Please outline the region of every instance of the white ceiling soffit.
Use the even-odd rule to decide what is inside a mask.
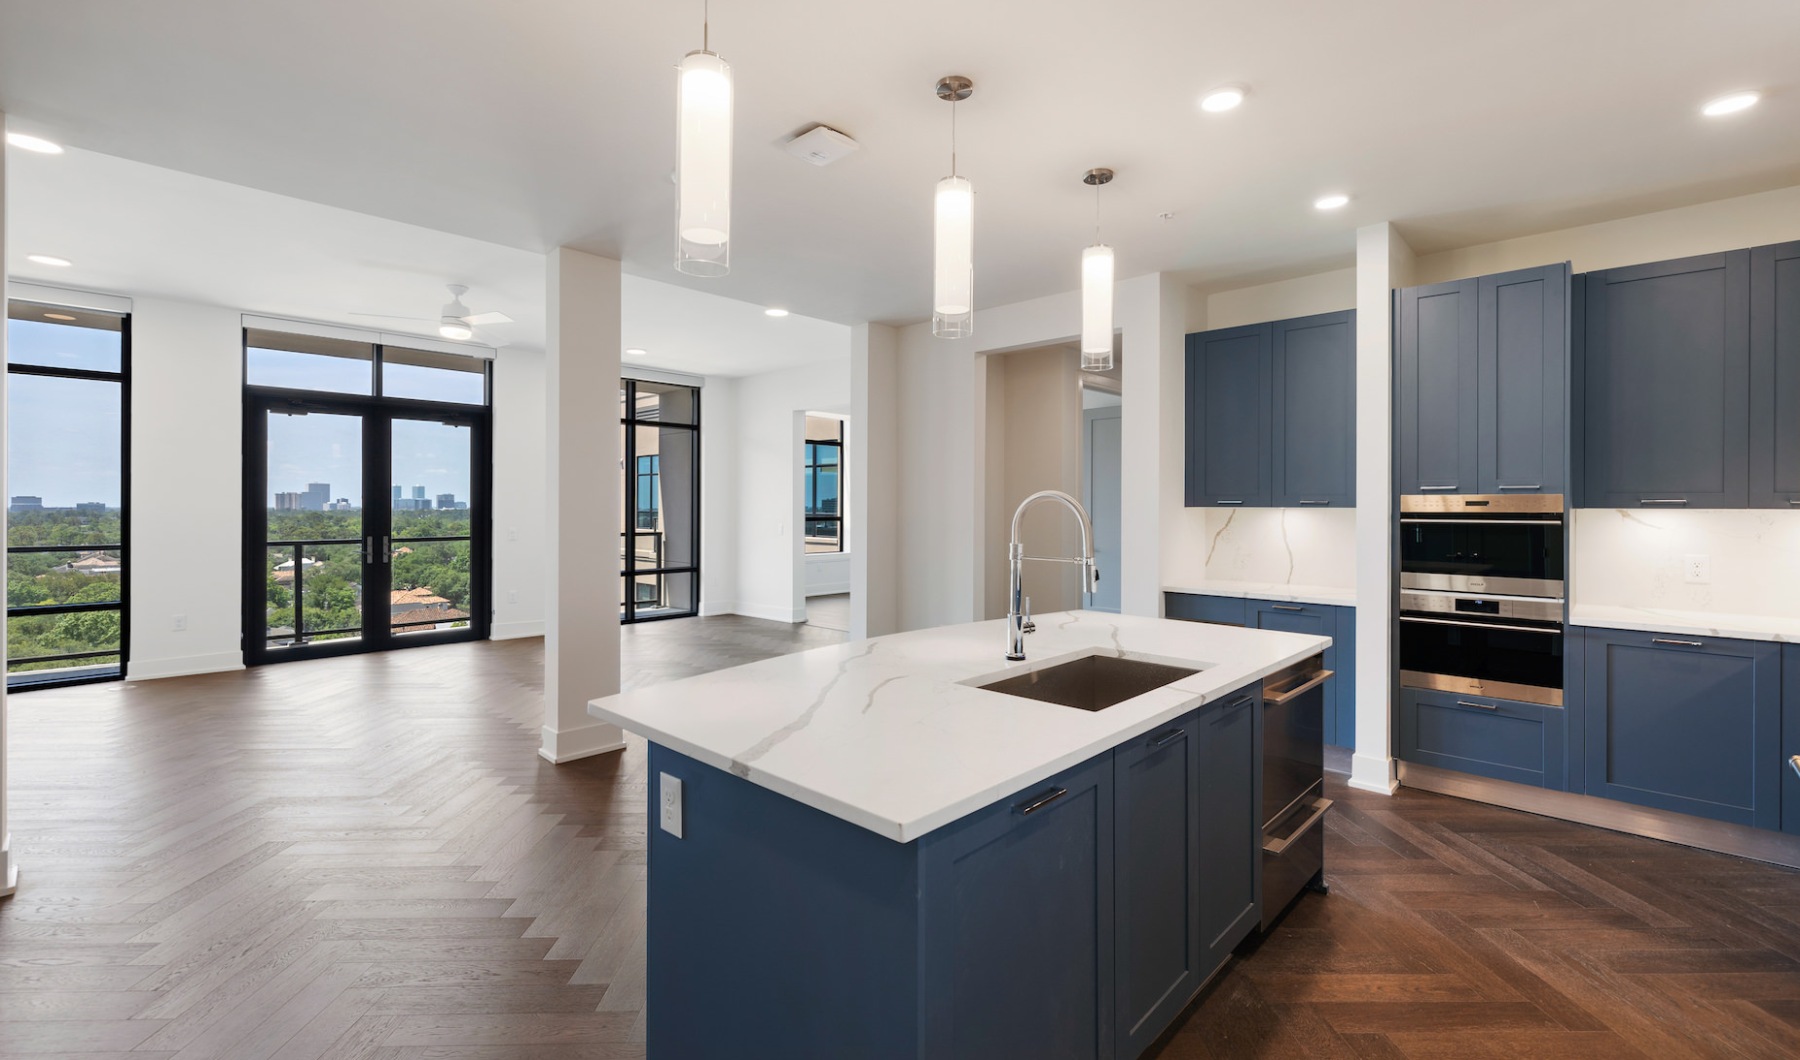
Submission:
[[[1093,165],[1117,169],[1105,195],[1105,239],[1118,248],[1119,276],[1179,270],[1191,284],[1296,274],[1347,261],[1357,225],[1393,219],[1421,253],[1800,182],[1800,7],[1791,0],[1738,0],[1726,6],[1681,0],[1523,0],[1494,9],[1434,0],[1372,0],[1356,4],[913,0],[905,5],[800,0],[722,0],[712,5],[711,45],[733,64],[738,89],[731,275],[692,281],[672,271],[674,62],[699,44],[700,3],[372,3],[356,0],[279,4],[0,0],[0,103],[20,129],[86,148],[538,253],[561,243],[622,259],[629,272],[841,322],[919,320],[929,314],[931,186],[949,169],[949,109],[930,89],[949,72],[973,77],[976,95],[960,108],[960,169],[978,189],[977,301],[983,307],[1076,288],[1078,249],[1093,239],[1093,194],[1078,178]],[[816,121],[844,130],[864,147],[833,167],[810,167],[780,150],[785,139]],[[1703,100],[1747,85],[1768,91],[1761,107],[1721,122],[1698,117]],[[1198,112],[1198,95],[1227,81],[1251,86],[1245,106],[1221,116]],[[1352,195],[1348,208],[1321,214],[1310,203],[1329,190]]]
[[[469,284],[468,303],[479,311],[504,311],[514,322],[480,327],[478,336],[508,345],[498,353],[541,351],[546,339],[544,255],[87,151],[72,149],[56,157],[15,151],[8,155],[10,264],[20,280],[227,306],[256,315],[319,322],[371,333],[401,334],[410,346],[438,340],[436,318],[450,282]],[[625,276],[622,295],[623,346],[648,349],[644,366],[700,374],[747,375],[849,356],[849,327],[794,314],[778,320],[765,316],[762,307],[635,276]],[[28,253],[52,253],[75,263],[67,269],[27,262]],[[359,313],[421,318],[412,325]]]

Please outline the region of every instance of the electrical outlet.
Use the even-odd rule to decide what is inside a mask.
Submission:
[[[682,780],[665,772],[659,774],[660,809],[659,824],[662,829],[677,838],[683,838]]]
[[[181,632],[187,630],[187,616],[184,614],[175,614],[171,616],[171,630],[177,632]]]
[[[518,527],[513,526],[508,529],[508,541],[517,541],[519,537]]]
[[[518,604],[518,590],[511,590],[508,594],[508,600],[509,604]]]
[[[1710,584],[1710,556],[1703,554],[1688,554],[1684,557],[1683,564],[1684,582],[1694,584]]]

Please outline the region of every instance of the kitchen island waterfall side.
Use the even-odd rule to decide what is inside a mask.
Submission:
[[[1137,1057],[1161,1034],[1262,917],[1261,682],[1318,656],[1326,638],[1081,612],[1040,616],[1026,662],[1002,662],[1003,623],[991,622],[920,631],[820,649],[594,701],[589,711],[650,739],[647,1041],[651,1057]],[[1074,709],[978,687],[1092,654],[1185,668],[1188,675],[1101,710]],[[675,829],[662,827],[664,795],[677,796]]]

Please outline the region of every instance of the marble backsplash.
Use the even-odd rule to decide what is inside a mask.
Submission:
[[[1355,587],[1355,511],[1351,509],[1249,508],[1245,509],[1205,509],[1203,539],[1193,544],[1204,551],[1202,570],[1204,579],[1279,584]]]
[[[1677,511],[1578,509],[1571,513],[1571,598],[1573,605],[1648,608],[1750,615],[1800,615],[1800,512],[1779,510],[1711,510]],[[1684,581],[1685,557],[1692,555],[1707,556],[1711,581],[1700,585]]]

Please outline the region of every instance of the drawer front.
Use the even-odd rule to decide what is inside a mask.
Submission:
[[[1241,598],[1179,593],[1165,593],[1165,609],[1167,618],[1242,626],[1246,624],[1247,602]]]
[[[1494,698],[1401,688],[1400,758],[1409,762],[1538,787],[1559,787],[1563,769],[1564,738],[1561,709]]]

